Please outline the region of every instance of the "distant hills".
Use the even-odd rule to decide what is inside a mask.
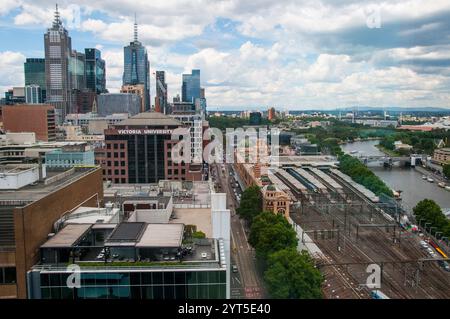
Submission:
[[[322,109],[316,108],[294,109],[287,109],[282,107],[278,107],[274,106],[277,111],[283,111],[287,110],[291,113],[294,114],[305,112],[309,113],[314,112],[324,112],[328,113],[345,112],[351,112],[355,110],[361,112],[393,112],[397,113],[401,112],[408,113],[417,112],[440,113],[450,113],[450,108],[428,107],[398,107],[394,106],[390,107],[380,107],[358,106],[336,108]],[[232,114],[250,110],[267,112],[267,107],[232,107],[222,106],[220,107],[208,107],[208,112],[219,112],[228,113]]]

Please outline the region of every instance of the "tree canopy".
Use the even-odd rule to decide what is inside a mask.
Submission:
[[[436,227],[437,231],[442,232],[444,236],[450,236],[450,221],[443,213],[440,207],[437,203],[430,199],[424,199],[417,204],[413,209],[414,214],[418,222],[420,222],[422,226],[426,223],[430,223],[432,227]]]
[[[255,248],[257,256],[266,259],[271,254],[279,250],[287,248],[296,248],[298,242],[295,231],[286,219],[282,215],[278,215],[271,212],[263,212],[255,217],[250,230],[249,243]]]
[[[443,170],[444,176],[446,176],[449,180],[450,178],[450,164],[446,164],[443,166]]]
[[[390,188],[377,176],[373,172],[357,159],[350,155],[346,154],[339,157],[339,167],[342,172],[348,175],[356,182],[361,184],[373,192],[377,195],[379,195],[383,193],[389,196],[392,196],[392,192]]]
[[[237,212],[239,216],[251,223],[254,217],[261,213],[262,209],[262,197],[259,186],[250,186],[243,192]]]
[[[323,281],[323,277],[319,270],[315,268],[312,260],[306,252],[299,253],[293,248],[280,250],[270,255],[267,262],[267,269],[264,274],[264,277],[268,287],[269,292],[272,298],[291,299],[319,299],[323,297],[321,288]]]

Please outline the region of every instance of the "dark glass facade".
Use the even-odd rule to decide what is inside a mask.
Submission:
[[[145,111],[150,110],[150,65],[148,60],[148,56],[146,48],[138,41],[134,41],[136,42],[131,42],[129,46],[124,47],[124,62],[123,85],[127,85],[144,84],[145,92],[144,96],[145,104]]]
[[[107,145],[109,141],[127,141],[127,155],[128,183],[155,183],[165,178],[165,160],[164,141],[172,139],[170,135],[106,135],[105,138]],[[115,161],[114,151],[111,151],[111,161]]]
[[[92,48],[85,49],[86,65],[86,87],[91,90],[99,94],[106,92],[106,82],[105,65],[105,61],[101,57],[101,53],[98,49]]]
[[[69,274],[64,272],[33,272],[33,284],[39,283],[39,289],[31,289],[36,292],[31,298],[48,299],[226,299],[226,271],[222,269],[212,270],[166,271],[150,271],[108,272],[98,271],[81,273],[81,288],[68,288],[66,282]]]
[[[200,77],[200,70],[192,70],[192,74],[183,74],[182,79],[182,101],[185,102],[189,102],[194,103],[196,99],[197,99],[201,98]]]
[[[46,89],[45,66],[45,58],[27,58],[24,64],[25,86],[30,85],[37,85],[40,87],[42,96],[42,102],[44,102],[46,97]]]

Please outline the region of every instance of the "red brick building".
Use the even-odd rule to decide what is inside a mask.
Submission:
[[[36,135],[36,139],[42,141],[54,141],[56,138],[55,115],[54,106],[43,104],[36,104],[32,105],[23,104],[19,105],[6,105],[2,107],[3,126],[5,131],[14,133],[25,132],[34,132]]]
[[[52,180],[48,179],[40,181],[36,184],[25,186],[13,192],[9,191],[0,192],[0,271],[7,275],[0,284],[0,299],[7,298],[18,298],[23,299],[27,298],[26,272],[38,262],[40,245],[48,240],[48,235],[54,231],[54,223],[63,216],[82,205],[90,207],[103,206],[103,186],[100,169],[96,167],[74,169],[64,172],[54,172]]]
[[[171,134],[175,129],[183,126],[180,122],[159,112],[145,112],[136,115],[105,130],[105,140],[106,148],[103,157],[100,153],[96,156],[99,163],[103,162],[104,179],[117,183],[155,183],[162,179],[177,180],[202,180],[202,164],[174,163],[171,158],[172,147],[178,142],[171,139]]]

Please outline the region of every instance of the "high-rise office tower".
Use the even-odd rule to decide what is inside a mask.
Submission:
[[[105,61],[101,57],[101,51],[97,49],[93,48],[85,48],[85,58],[86,88],[87,88],[97,93],[97,94],[106,93],[106,82]]]
[[[74,50],[71,54],[69,61],[69,75],[71,79],[71,87],[72,91],[75,90],[81,90],[86,88],[85,64],[85,54]],[[71,112],[73,111],[75,110],[71,110]]]
[[[183,74],[182,77],[182,101],[184,102],[188,102],[195,103],[195,100],[201,97],[200,78],[200,71],[201,70],[196,69],[192,70],[191,74]]]
[[[124,47],[124,62],[123,85],[132,85],[143,84],[145,92],[144,96],[145,106],[145,111],[150,110],[150,89],[149,76],[150,66],[147,51],[145,47],[138,40],[138,33],[137,24],[135,20],[134,27],[134,41],[129,44],[130,45]]]
[[[45,52],[45,67],[47,98],[46,102],[55,106],[57,117],[57,122],[60,123],[64,120],[66,114],[70,113],[72,104],[71,91],[72,87],[69,72],[69,61],[72,54],[71,43],[71,39],[68,34],[68,31],[63,27],[58,10],[56,5],[55,17],[51,28],[49,28],[44,36]]]
[[[155,107],[155,111],[167,114],[167,85],[165,81],[165,71],[156,71],[156,88]]]
[[[35,88],[39,86],[41,99],[37,103],[44,103],[46,96],[46,88],[45,65],[45,58],[27,58],[24,64],[25,86],[32,86]]]

